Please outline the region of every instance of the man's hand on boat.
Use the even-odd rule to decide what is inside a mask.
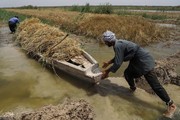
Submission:
[[[102,68],[105,68],[110,65],[109,64],[108,62],[103,62],[103,64]]]
[[[109,71],[108,70],[104,70],[103,72],[102,70],[102,75],[101,79],[105,79],[105,78],[109,77]]]
[[[103,71],[102,70],[102,75],[101,79],[105,79],[105,78],[109,77],[109,70],[107,69]],[[111,60],[107,62],[103,62],[103,64],[102,68],[107,68],[112,62],[112,60]]]

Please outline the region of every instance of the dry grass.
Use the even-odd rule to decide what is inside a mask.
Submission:
[[[71,24],[68,26],[70,26],[74,23],[73,20],[77,18],[76,17],[80,14],[77,12],[67,12],[57,9],[50,9],[46,8],[48,9],[35,9],[37,10],[31,9],[7,9],[8,11],[12,11],[18,13],[26,15],[28,15],[39,18],[46,19],[50,20],[54,22],[58,25],[62,27],[67,24]]]
[[[30,18],[32,19],[28,19],[23,22],[21,22],[17,30],[16,36],[16,40],[20,43],[23,48],[29,52],[31,52],[40,53],[46,57],[52,58],[60,60],[68,60],[76,56],[81,54],[81,50],[78,42],[72,39],[68,38],[62,40],[66,34],[58,29],[59,28],[52,27],[48,25],[44,24],[41,23],[39,19],[35,18]]]
[[[117,37],[117,38],[130,40],[142,45],[146,45],[150,43],[158,41],[168,37],[169,33],[167,29],[157,26],[153,23],[148,21],[145,19],[141,17],[129,16],[107,15],[101,14],[81,14],[77,12],[73,12],[63,11],[59,9],[29,10],[24,10],[26,9],[21,10],[17,9],[9,9],[9,11],[13,11],[19,13],[34,16],[45,19],[51,20],[55,22],[55,24],[66,30],[70,31],[74,33],[91,37],[97,38],[101,38],[102,33],[107,30],[110,30],[116,33]]]
[[[95,37],[100,37],[101,39],[101,35],[104,31],[109,30],[110,30],[116,33],[117,38],[125,39],[133,41],[142,45],[146,45],[149,43],[157,41],[161,38],[162,38],[168,35],[168,31],[167,30],[157,26],[156,25],[152,23],[147,21],[141,17],[133,17],[129,16],[125,17],[126,16],[108,15],[91,15],[91,16],[84,18],[78,25],[78,32],[83,34],[87,36],[91,36],[97,38]]]

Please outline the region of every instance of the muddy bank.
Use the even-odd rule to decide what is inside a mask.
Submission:
[[[92,108],[88,102],[82,99],[78,100],[75,100],[65,99],[64,103],[57,105],[51,105],[45,106],[41,108],[34,111],[29,112],[25,112],[17,114],[12,113],[8,112],[1,116],[0,119],[1,120],[51,120],[73,120],[93,120],[95,115]]]

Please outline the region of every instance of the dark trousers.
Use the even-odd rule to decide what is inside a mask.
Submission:
[[[16,30],[17,25],[14,23],[9,22],[8,25],[9,23],[9,28],[11,32],[15,32]]]
[[[146,74],[144,76],[147,81],[156,94],[165,102],[168,103],[170,100],[170,98],[166,91],[163,87],[158,80],[154,71],[155,70],[152,70],[150,71]],[[137,73],[136,71],[129,67],[125,70],[124,74],[125,78],[128,83],[130,87],[135,87],[134,77],[135,78],[137,78],[143,75]]]

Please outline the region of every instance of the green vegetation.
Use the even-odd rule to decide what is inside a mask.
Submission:
[[[90,5],[87,3],[86,5],[82,7],[81,12],[90,12]]]
[[[113,13],[113,8],[111,4],[107,3],[108,4],[98,6],[95,8],[93,12],[96,13],[105,14],[109,14]]]
[[[146,13],[144,13],[143,12],[142,17],[151,19],[156,20],[162,20],[167,19],[167,16],[165,15],[150,15]]]
[[[20,20],[23,20],[27,18],[27,16],[26,16],[12,12],[9,12],[5,10],[1,9],[0,10],[0,21],[5,22],[7,22],[10,18],[14,16],[18,16]]]
[[[38,7],[36,6],[29,5],[25,6],[19,7],[21,9],[38,9]]]
[[[116,10],[151,10],[166,11],[180,11],[180,6],[113,6],[113,9]]]
[[[64,8],[67,9],[71,11],[83,12],[88,13],[94,13],[105,14],[109,14],[113,13],[112,5],[108,3],[104,4],[106,5],[94,6],[90,6],[90,4],[88,3],[84,6],[73,5],[72,7],[68,7]]]
[[[62,7],[62,8],[67,10],[74,11],[89,13],[107,14],[116,14],[122,16],[127,16],[132,15],[139,16],[150,19],[155,20],[163,20],[168,19],[173,17],[166,12],[167,11],[180,11],[180,6],[113,6],[109,3],[103,5],[95,6],[90,6],[90,4],[88,3],[84,6],[78,6],[78,5],[66,7]],[[176,18],[178,17],[176,16],[175,16]],[[146,11],[147,10],[149,11]]]
[[[59,7],[65,9],[72,11],[85,12],[87,11],[83,11],[84,9],[89,11],[86,12],[91,12],[93,13],[97,11],[105,11],[101,9],[109,8],[107,9],[109,10],[110,8],[111,13],[116,13],[116,11],[132,10],[148,10],[163,11],[161,12],[168,11],[180,11],[180,6],[113,6],[109,3],[107,3],[103,5],[92,6],[88,3],[87,2],[85,6],[72,5],[74,6],[67,6]],[[103,13],[101,12],[96,12],[99,13]],[[106,12],[102,12],[105,13],[106,15]],[[109,14],[108,11],[107,13]]]
[[[85,12],[87,13],[88,12],[93,12],[91,11],[90,10],[90,5],[88,3],[84,6],[80,6],[74,5],[70,8],[68,9],[71,11]]]
[[[21,21],[23,21],[27,18],[33,17],[29,15],[24,15],[13,12],[9,12],[3,9],[0,9],[0,21],[4,22],[2,23],[7,23],[10,18],[14,16],[18,16],[20,20]],[[43,23],[52,25],[54,23],[52,21],[45,19],[41,19],[41,20]]]
[[[126,16],[124,15],[134,15],[132,12],[124,10],[121,10],[116,12],[118,15]]]
[[[124,16],[132,16],[130,15],[136,16],[140,16],[144,18],[155,20],[163,20],[168,19],[168,16],[167,15],[155,14],[149,14],[145,12],[132,12],[125,10],[121,10],[115,13],[119,14],[117,15]]]

